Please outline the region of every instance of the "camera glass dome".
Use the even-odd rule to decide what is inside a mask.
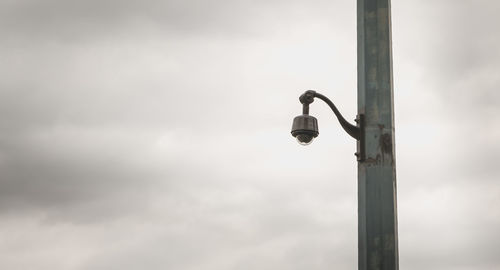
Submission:
[[[304,145],[304,146],[307,145],[311,144],[314,138],[313,134],[300,134],[296,136],[296,138],[299,144]]]

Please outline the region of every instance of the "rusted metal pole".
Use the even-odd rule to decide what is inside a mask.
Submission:
[[[398,256],[397,210],[394,134],[394,119],[393,94],[391,28],[391,15],[390,0],[357,0],[358,64],[358,115],[364,115],[364,145],[357,145],[364,148],[364,155],[358,163],[358,270],[395,270],[399,269]]]

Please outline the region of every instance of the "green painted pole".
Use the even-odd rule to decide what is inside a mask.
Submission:
[[[358,270],[399,270],[398,255],[396,181],[394,135],[393,86],[392,69],[391,20],[390,0],[357,0],[358,64],[358,115],[364,115],[365,128],[362,132],[365,139],[365,144],[357,147],[364,147],[364,155],[358,163]]]

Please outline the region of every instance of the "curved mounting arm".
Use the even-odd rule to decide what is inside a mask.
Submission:
[[[298,98],[303,105],[303,114],[309,114],[309,104],[313,102],[315,97],[319,98],[329,105],[332,110],[336,116],[339,122],[342,127],[349,135],[357,140],[361,140],[361,131],[360,127],[355,126],[349,123],[341,114],[332,101],[325,96],[316,92],[313,90],[308,90]]]

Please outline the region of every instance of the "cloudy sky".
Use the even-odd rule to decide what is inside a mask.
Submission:
[[[264,270],[357,269],[357,216],[355,143],[339,127],[326,105],[317,103],[310,110],[319,119],[320,135],[310,147],[299,146],[289,134],[292,118],[302,111],[297,97],[306,89],[316,89],[333,99],[349,120],[356,115],[356,1],[242,0],[152,0],[148,1],[88,0],[0,0],[0,269],[25,269],[78,270],[89,269]],[[500,269],[500,25],[500,4],[493,0],[393,0],[392,7],[400,261],[401,269],[459,270],[466,269],[489,270]]]

